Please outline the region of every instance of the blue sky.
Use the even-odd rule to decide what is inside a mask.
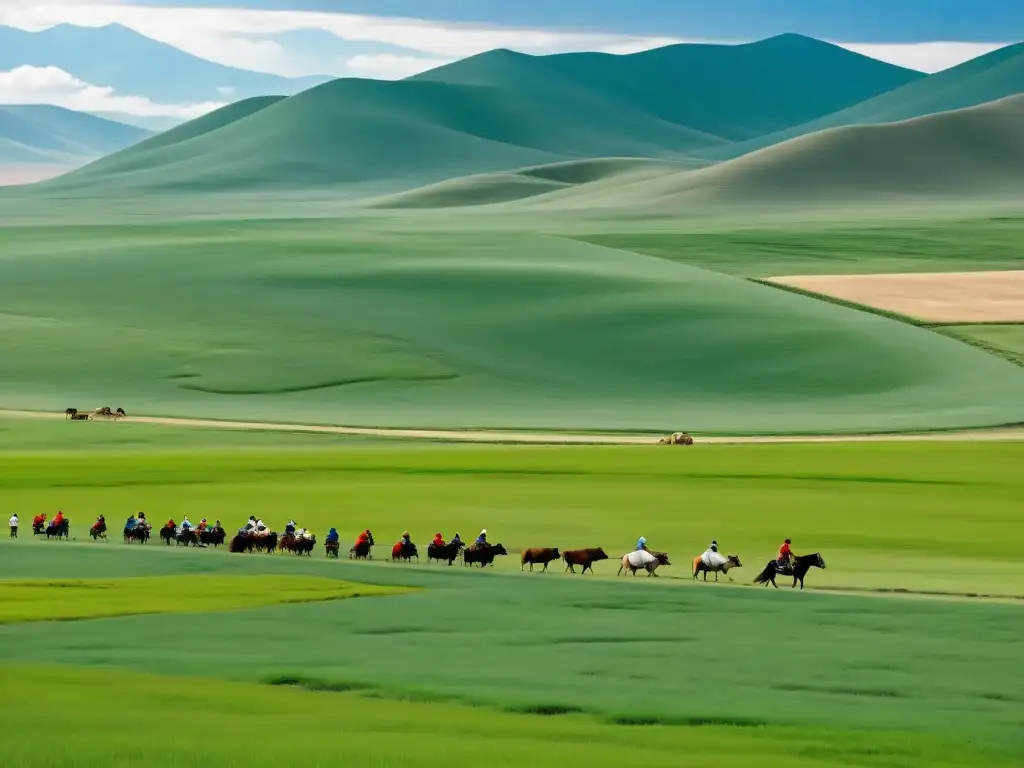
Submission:
[[[143,0],[145,5],[233,6],[266,9],[305,10],[533,27],[587,28],[631,34],[671,34],[690,37],[760,37],[789,32],[861,42],[901,42],[952,41],[997,42],[1024,39],[1024,3],[1017,0],[189,0],[185,3],[168,0]]]

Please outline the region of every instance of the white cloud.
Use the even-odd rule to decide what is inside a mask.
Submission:
[[[444,59],[386,54],[358,55],[346,60],[346,67],[355,75],[384,80],[401,79],[450,63],[452,59]]]
[[[90,112],[115,112],[147,117],[164,116],[186,119],[192,119],[224,105],[212,102],[185,104],[160,104],[143,97],[116,94],[110,87],[89,84],[56,67],[21,66],[13,70],[0,73],[0,104],[48,104],[74,110]]]
[[[0,0],[0,24],[36,30],[66,22],[86,26],[120,23],[150,37],[222,64],[291,76],[302,74],[359,74],[386,77],[400,77],[430,66],[497,48],[506,48],[533,54],[579,51],[599,51],[624,54],[679,42],[712,42],[665,36],[642,36],[493,26],[327,12],[218,8],[154,7],[112,2],[96,3],[83,0]],[[942,70],[999,47],[998,43],[940,42],[893,44],[838,42],[841,46],[889,62],[928,72]],[[339,38],[339,49],[335,56],[311,57],[300,51],[288,51],[267,36],[310,29],[329,32]],[[368,52],[346,59],[343,41],[397,46],[415,52],[411,55]],[[350,70],[339,69],[339,62],[346,62]]]
[[[942,42],[944,41],[898,44],[865,43],[836,43],[850,50],[884,61],[928,73],[932,73],[944,70],[1003,47],[1009,43]]]

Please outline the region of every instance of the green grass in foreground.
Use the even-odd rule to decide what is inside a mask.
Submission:
[[[219,612],[271,605],[322,601],[399,593],[399,589],[305,576],[215,576],[181,575],[104,580],[94,579],[62,580],[56,579],[0,580],[0,624],[33,621],[64,620],[149,614]]]
[[[622,766],[641,760],[647,764],[710,763],[723,768],[745,768],[770,758],[805,767],[921,765],[958,767],[1015,765],[1010,754],[933,736],[844,732],[820,728],[751,728],[723,725],[676,727],[610,725],[579,716],[545,717],[500,713],[431,702],[371,700],[353,693],[329,694],[266,688],[248,684],[97,670],[5,666],[0,691],[0,717],[6,723],[2,743],[6,766],[13,768],[80,768],[134,766],[235,766],[332,766],[343,762],[369,766],[477,766],[482,759],[492,766]],[[37,731],[39,713],[60,712],[61,738],[43,744],[26,736]],[[125,739],[125,726],[130,723],[135,738]]]
[[[830,568],[810,573],[808,585],[836,588],[897,588],[997,595],[1024,595],[1024,542],[1020,503],[1024,490],[1024,443],[903,443],[649,447],[381,446],[338,450],[229,452],[210,448],[196,453],[75,453],[59,456],[6,454],[0,488],[4,509],[17,510],[24,518],[61,508],[72,518],[72,535],[85,540],[86,526],[102,512],[116,532],[129,513],[142,510],[154,519],[220,519],[231,529],[256,513],[280,531],[291,516],[321,535],[335,525],[347,542],[366,526],[376,532],[379,559],[406,528],[424,546],[435,531],[471,538],[484,526],[514,554],[498,561],[497,569],[520,569],[514,551],[527,546],[605,547],[612,559],[631,548],[640,534],[672,555],[675,564],[664,575],[687,577],[688,562],[714,538],[744,560],[737,578],[748,583],[788,536],[800,552],[821,551]],[[609,561],[597,565],[598,574],[613,575],[618,565]],[[114,541],[96,547],[123,547]],[[24,539],[15,546],[35,548]]]

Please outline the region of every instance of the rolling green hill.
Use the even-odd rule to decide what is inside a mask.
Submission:
[[[1003,48],[943,71],[913,80],[902,86],[866,99],[862,102],[795,127],[723,148],[713,148],[706,154],[720,158],[731,158],[802,135],[840,126],[893,122],[970,107],[1024,93],[1024,42]]]
[[[622,188],[615,186],[601,188],[584,186],[532,200],[532,204],[559,207],[638,207],[670,212],[688,204],[756,203],[777,209],[807,204],[824,205],[848,202],[882,203],[887,199],[961,200],[974,198],[1005,199],[1024,191],[1024,95],[970,108],[895,123],[838,128],[807,135],[722,163],[699,169],[667,174]]]
[[[18,106],[0,106],[0,164],[78,164],[122,149],[153,135],[150,131],[87,114],[49,105],[22,105]]]
[[[936,333],[686,265],[549,236],[505,232],[395,231],[328,219],[321,222],[241,222],[125,227],[40,228],[11,231],[0,266],[0,341],[5,351],[0,400],[5,406],[56,410],[110,403],[132,412],[382,426],[626,429],[740,432],[803,432],[955,427],[1024,421],[1023,370],[1004,360]]]
[[[624,157],[681,159],[696,149],[717,146],[797,123],[923,76],[799,36],[786,36],[744,46],[675,46],[629,57],[599,55],[532,57],[496,50],[403,82],[340,79],[271,105],[213,130],[175,129],[198,134],[153,153],[143,146],[39,186],[43,192],[107,194],[113,190],[202,191],[293,190],[321,187],[346,188],[352,194],[397,191],[458,176],[581,158]]]

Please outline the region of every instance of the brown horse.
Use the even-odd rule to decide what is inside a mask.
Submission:
[[[693,445],[693,438],[688,433],[682,432],[677,432],[670,435],[659,439],[659,445]]]

